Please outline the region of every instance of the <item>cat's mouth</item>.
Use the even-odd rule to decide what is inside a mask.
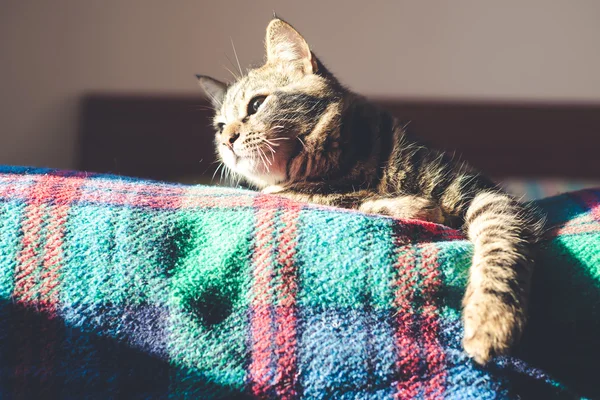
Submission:
[[[223,162],[233,173],[241,175],[249,182],[260,188],[280,182],[286,178],[287,164],[287,159],[289,152],[289,147],[285,145],[284,139],[276,139],[262,137],[259,139],[251,139],[243,138],[230,145],[219,145],[219,152]]]

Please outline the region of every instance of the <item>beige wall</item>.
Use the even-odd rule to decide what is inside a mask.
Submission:
[[[197,93],[193,73],[200,72],[227,79],[228,73],[221,65],[230,65],[225,54],[233,59],[229,38],[234,39],[242,65],[262,60],[262,35],[273,9],[303,32],[317,54],[347,84],[355,90],[374,96],[431,97],[518,100],[571,101],[600,102],[600,1],[552,1],[548,0],[488,2],[480,1],[367,1],[363,0],[282,2],[272,1],[55,0],[2,0],[0,7],[0,163],[73,168],[74,162],[78,99],[85,92],[98,91]]]

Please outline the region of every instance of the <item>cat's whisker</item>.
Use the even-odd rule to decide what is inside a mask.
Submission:
[[[237,75],[230,69],[227,66],[223,65],[222,65],[233,77],[235,80],[239,80],[241,78]]]
[[[219,170],[223,168],[223,164],[221,163],[220,163],[215,170],[213,174],[211,179],[211,183],[213,182],[216,175]]]
[[[225,56],[230,64],[231,64],[234,69],[236,68],[236,65],[227,54],[226,52],[225,55]],[[240,78],[236,78],[236,80],[238,79]],[[241,79],[241,76],[240,77]]]
[[[228,186],[231,186],[233,182],[233,172],[229,167],[225,166],[226,167],[221,170],[221,177],[222,181],[226,182],[227,187]]]
[[[232,46],[234,53],[238,66],[239,71],[241,76],[243,76],[243,74],[241,66],[239,60],[234,43],[232,38],[230,38]]]
[[[228,185],[229,172],[229,168],[225,167],[221,169],[220,176],[220,182],[225,184]]]
[[[273,146],[279,146],[282,144],[278,143],[274,143],[283,140],[289,140],[292,138],[286,137],[280,137],[278,138],[272,138],[268,139],[268,143]]]
[[[272,154],[272,162],[275,162],[275,154],[276,154],[275,150],[271,147],[270,146],[268,147]]]
[[[263,141],[269,145],[272,146],[280,146],[280,144],[272,142],[270,139],[263,138]]]
[[[275,153],[275,151],[271,145],[265,140],[264,143],[269,150],[274,153]]]
[[[263,165],[267,171],[268,172],[270,172],[270,170],[269,166],[272,165],[270,161],[268,159],[262,148],[263,147],[258,146],[257,148],[257,152],[261,158]]]
[[[197,105],[195,106],[191,106],[191,107],[193,110],[208,111],[214,112],[215,111],[214,107],[210,107],[201,105]]]
[[[234,174],[232,170],[230,170],[229,173],[230,179],[229,177],[230,186],[235,187],[239,186],[239,182],[240,182],[242,178],[241,175],[237,174]]]
[[[274,161],[275,163],[275,157],[276,151],[266,142],[264,143],[271,152],[272,154],[272,159],[271,166]]]
[[[263,147],[257,147],[258,151],[259,156],[260,155],[264,165],[268,172],[269,172],[269,167],[267,166],[267,162],[269,165],[273,165],[272,164],[268,159],[262,148]]]
[[[267,166],[263,157],[261,153],[259,152],[261,151],[257,151],[257,153],[259,157],[264,168],[267,169]]]

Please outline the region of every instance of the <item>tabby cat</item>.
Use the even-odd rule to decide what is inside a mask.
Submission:
[[[462,229],[475,246],[468,286],[463,301],[464,349],[477,363],[484,364],[495,355],[506,354],[520,337],[526,321],[527,304],[533,267],[533,249],[541,228],[541,221],[533,212],[466,165],[440,152],[426,148],[405,131],[399,121],[382,109],[342,86],[311,51],[305,40],[291,25],[276,17],[269,23],[266,34],[266,64],[241,76],[229,85],[199,74],[199,82],[215,108],[214,124],[216,131],[215,142],[221,160],[230,171],[263,191],[302,201],[349,208],[396,217],[422,219]]]

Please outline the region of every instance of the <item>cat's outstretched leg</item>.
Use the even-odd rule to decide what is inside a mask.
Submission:
[[[474,251],[472,265],[469,271],[469,281],[463,301],[463,310],[464,332],[463,345],[466,352],[479,364],[485,364],[495,355],[506,354],[520,338],[526,321],[528,298],[533,267],[532,252],[541,224],[533,224],[524,206],[505,194],[497,192],[483,192],[475,196],[467,211],[465,219],[465,231],[474,246]]]
[[[397,197],[368,199],[359,206],[359,210],[366,213],[370,213],[386,215],[398,218],[409,219],[417,219],[442,224],[444,223],[445,218],[439,205],[432,200],[417,196],[406,195]]]

